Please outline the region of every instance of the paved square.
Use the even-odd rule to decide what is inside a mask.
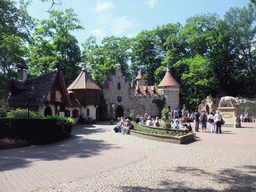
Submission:
[[[173,191],[177,190],[186,191],[195,191],[199,190],[204,191],[232,191],[236,190],[243,191],[252,191],[256,190],[256,123],[243,123],[241,129],[227,128],[223,127],[223,134],[219,135],[210,133],[197,133],[197,141],[186,145],[180,145],[143,139],[132,136],[115,133],[112,126],[107,123],[100,123],[93,125],[75,125],[72,137],[66,140],[54,144],[28,147],[16,149],[0,150],[0,191],[91,191]]]

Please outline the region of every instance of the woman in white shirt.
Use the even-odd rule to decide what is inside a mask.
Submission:
[[[214,125],[213,127],[214,123],[214,118],[213,113],[212,111],[208,117],[209,127],[208,127],[210,132],[213,133],[214,131]]]
[[[221,135],[221,129],[222,115],[221,115],[219,110],[218,110],[214,117],[214,120],[216,124],[216,134],[218,134],[218,131]]]

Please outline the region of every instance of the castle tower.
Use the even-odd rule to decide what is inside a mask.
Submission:
[[[137,86],[145,86],[145,78],[142,74],[141,69],[138,73],[138,74],[135,80],[137,80]]]
[[[169,108],[170,110],[175,109],[177,109],[179,106],[179,99],[180,87],[179,83],[175,80],[171,74],[170,70],[167,66],[167,70],[166,73],[164,77],[158,86],[159,92],[166,98],[166,102],[165,107]]]

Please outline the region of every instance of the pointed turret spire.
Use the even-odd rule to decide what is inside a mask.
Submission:
[[[83,69],[81,70],[86,71],[87,71],[86,64],[86,59],[84,64],[83,62]]]
[[[180,87],[179,83],[175,80],[171,74],[170,70],[168,66],[168,63],[167,65],[167,69],[166,73],[164,77],[158,86],[158,88],[163,87]]]
[[[167,72],[170,72],[169,65],[168,63],[167,66]]]

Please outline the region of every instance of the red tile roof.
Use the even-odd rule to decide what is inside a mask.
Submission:
[[[158,88],[154,86],[136,86],[136,87],[135,89],[138,94],[141,94],[145,96],[147,95],[148,92],[151,96],[157,94],[155,95],[160,95]]]
[[[169,70],[167,70],[165,75],[164,77],[158,86],[158,88],[163,87],[180,87],[180,84],[174,79]]]
[[[142,74],[141,70],[140,70],[136,78],[136,80],[145,79],[145,78]]]

